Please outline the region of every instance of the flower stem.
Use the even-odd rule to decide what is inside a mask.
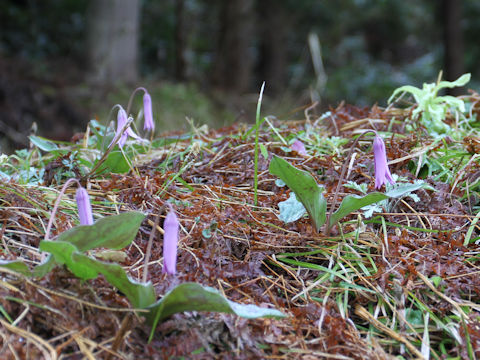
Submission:
[[[328,236],[331,230],[330,223],[330,218],[336,206],[340,189],[344,180],[345,175],[349,162],[351,156],[357,144],[362,137],[366,134],[371,132],[376,133],[375,130],[367,130],[359,135],[354,141],[348,153],[346,160],[343,165],[340,177],[334,194],[332,203],[330,207],[329,213],[327,214],[326,223],[326,235]]]

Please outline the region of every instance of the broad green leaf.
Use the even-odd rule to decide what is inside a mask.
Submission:
[[[431,186],[426,183],[422,181],[418,181],[414,183],[404,183],[396,184],[393,188],[388,190],[385,194],[386,195],[391,198],[399,198],[403,196],[405,196],[421,188],[428,188],[432,190],[434,190]]]
[[[32,135],[28,137],[32,143],[40,149],[47,152],[50,152],[54,150],[59,150],[58,145],[42,137]]]
[[[151,144],[153,148],[158,148],[166,146],[170,144],[179,143],[177,142],[188,140],[191,138],[191,134],[185,134],[176,136],[159,138],[154,140],[153,140]]]
[[[384,200],[388,198],[388,196],[382,193],[374,192],[361,197],[354,195],[349,195],[345,197],[337,210],[332,215],[330,219],[330,226],[334,225],[344,217],[349,214],[365,206]]]
[[[79,265],[88,267],[93,271],[103,274],[109,283],[114,286],[124,294],[135,308],[144,308],[151,305],[155,302],[156,298],[154,287],[150,282],[146,283],[139,282],[129,277],[121,266],[115,263],[108,263],[97,260],[81,253],[75,252],[72,256],[72,260],[75,266]]]
[[[28,267],[23,261],[19,260],[0,260],[0,267],[6,268],[8,269],[24,275],[30,277],[32,276],[32,273]]]
[[[147,321],[152,324],[152,331],[150,335],[149,341],[152,339],[154,331],[158,322],[163,320],[176,313],[186,311],[204,311],[219,312],[235,314],[242,317],[251,319],[261,317],[267,317],[282,318],[286,315],[275,309],[262,308],[255,305],[250,305],[238,304],[228,300],[216,289],[209,287],[205,287],[196,283],[184,283],[179,285],[170,291],[154,304],[148,307],[151,311],[147,316]]]
[[[119,150],[113,150],[107,157],[103,163],[102,163],[97,171],[98,173],[107,172],[116,173],[120,174],[128,172],[130,169],[130,167],[122,152]]]
[[[315,226],[318,232],[325,222],[326,216],[326,201],[322,193],[324,189],[317,184],[313,176],[306,172],[296,168],[283,159],[276,156],[274,156],[270,163],[269,169],[270,173],[279,177],[295,194],[297,199],[303,204]]]
[[[116,250],[123,248],[132,242],[136,235],[145,215],[139,212],[126,212],[118,215],[105,217],[97,221],[92,225],[79,225],[59,235],[58,240],[68,242],[75,245],[78,249],[81,252],[98,247],[103,247]]]
[[[62,241],[58,241],[42,240],[39,245],[39,250],[51,253],[55,257],[55,261],[61,264],[65,264],[70,271],[76,276],[83,280],[94,279],[98,276],[98,272],[89,266],[82,263],[79,263],[72,258],[73,254],[79,250],[72,244],[68,242]]]
[[[125,294],[131,303],[135,308],[144,308],[154,303],[156,299],[155,291],[151,283],[143,284],[129,278],[125,271],[120,265],[113,263],[106,263],[92,258],[79,252],[77,248],[71,243],[60,241],[40,241],[40,250],[50,252],[55,258],[58,263],[65,264],[70,271],[76,276],[83,280],[95,279],[99,273],[103,274],[109,283]]]
[[[56,266],[55,258],[51,253],[42,263],[36,266],[33,270],[33,276],[35,277],[42,278]]]
[[[286,223],[293,222],[299,219],[305,215],[306,210],[302,203],[297,200],[294,192],[292,191],[289,198],[285,201],[278,203],[279,209],[280,210],[279,219]]]

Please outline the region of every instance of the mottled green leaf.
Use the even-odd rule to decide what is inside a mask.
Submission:
[[[98,247],[103,247],[116,250],[125,247],[133,241],[143,220],[145,215],[139,212],[126,212],[118,215],[108,216],[97,221],[92,225],[79,225],[59,235],[58,240],[68,242],[75,245],[80,252],[92,249]]]
[[[272,317],[277,318],[284,318],[286,315],[275,309],[264,308],[250,304],[239,304],[228,300],[216,289],[209,287],[205,287],[196,283],[183,283],[174,288],[154,304],[148,307],[151,311],[147,316],[147,320],[152,324],[152,330],[149,341],[152,339],[154,331],[158,322],[163,320],[175,313],[186,311],[207,311],[229,313],[237,315],[246,318]]]
[[[329,225],[332,226],[336,224],[341,219],[347,215],[363,207],[383,200],[389,198],[385,194],[377,192],[373,192],[364,196],[350,195],[346,196],[343,200],[338,209],[332,215],[330,219]]]
[[[276,156],[274,156],[270,163],[269,169],[270,173],[277,176],[286,183],[286,184],[295,194],[297,199],[303,204],[315,226],[318,232],[325,222],[326,216],[326,201],[322,193],[325,189],[318,185],[312,175],[302,170],[296,168],[283,159]]]

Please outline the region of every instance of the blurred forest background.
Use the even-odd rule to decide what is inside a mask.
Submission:
[[[469,88],[478,88],[479,68],[480,0],[330,0],[29,0],[2,0],[0,7],[0,152],[10,152],[13,148],[28,146],[28,134],[33,131],[50,138],[68,140],[74,132],[83,131],[88,121],[94,117],[107,124],[109,111],[115,103],[127,104],[132,89],[143,85],[151,92],[158,131],[188,128],[185,117],[193,118],[196,123],[218,126],[237,121],[252,121],[261,82],[266,81],[264,113],[283,119],[303,118],[303,109],[318,100],[318,113],[343,101],[357,105],[386,105],[386,100],[394,88],[406,84],[421,86],[423,82],[434,82],[442,69],[444,79],[453,80],[466,71],[474,76]],[[133,112],[137,112],[141,99],[139,95]]]

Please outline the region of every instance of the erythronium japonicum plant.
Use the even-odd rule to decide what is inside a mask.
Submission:
[[[163,272],[172,275],[176,274],[176,267],[177,253],[179,230],[179,222],[174,210],[171,204],[167,204],[169,205],[169,211],[164,221],[164,234],[163,253],[164,261]]]
[[[343,199],[337,210],[336,205],[339,192],[345,176],[346,166],[349,162],[352,152],[360,138],[367,133],[374,132],[375,136],[373,148],[374,150],[376,175],[375,185],[378,190],[387,180],[392,183],[394,182],[387,165],[385,146],[380,136],[373,130],[368,130],[356,138],[347,156],[347,160],[343,165],[342,170],[328,215],[326,210],[327,204],[325,197],[323,195],[324,188],[317,184],[314,177],[308,173],[296,168],[283,159],[276,156],[274,156],[270,164],[269,169],[270,173],[279,177],[295,194],[297,199],[302,203],[316,228],[318,232],[325,223],[326,226],[325,231],[328,235],[331,228],[344,217],[351,213],[360,209],[365,206],[387,199],[387,195],[377,192],[370,193],[364,196],[348,195]],[[294,199],[289,202],[295,203]]]
[[[51,228],[54,219],[59,205],[62,197],[66,190],[73,182],[77,182],[78,188],[76,194],[76,200],[80,223],[82,225],[93,225],[93,218],[92,211],[88,193],[85,188],[82,187],[80,183],[77,179],[71,178],[66,181],[61,190],[56,200],[50,216],[50,217],[45,234],[44,240],[48,240]]]
[[[139,91],[144,91],[143,102],[144,124],[144,130],[153,132],[155,127],[153,119],[152,106],[152,102],[151,97],[147,90],[143,87],[138,87],[131,94],[127,108],[127,114],[130,110],[131,106],[134,95]]]
[[[376,133],[375,138],[373,142],[374,160],[375,170],[375,189],[380,189],[388,180],[392,185],[396,183],[395,182],[391,175],[387,162],[386,151],[384,142],[382,138]]]
[[[99,274],[103,274],[105,279],[127,297],[134,309],[142,309],[141,315],[146,317],[147,323],[152,326],[149,341],[153,338],[157,323],[178,312],[191,311],[208,311],[229,313],[250,319],[262,317],[282,318],[286,315],[275,309],[258,307],[252,304],[241,304],[230,301],[216,289],[189,282],[177,285],[158,299],[153,284],[148,281],[140,282],[130,277],[123,267],[116,263],[100,261],[87,252],[99,247],[114,250],[121,250],[132,243],[145,217],[142,213],[133,211],[101,218],[94,223],[87,192],[76,179],[69,179],[63,187],[55,203],[49,222],[44,240],[40,242],[39,250],[50,255],[31,271],[27,265],[19,259],[15,260],[0,261],[0,266],[14,271],[28,277],[43,277],[56,266],[63,265],[76,276],[85,281],[97,278]],[[81,226],[76,226],[60,234],[54,240],[49,240],[49,233],[62,196],[67,188],[74,181],[79,185],[76,196]],[[179,226],[178,220],[170,204],[170,210],[165,220],[164,227],[165,231],[164,254],[165,259],[164,270],[171,275],[176,272],[176,256]]]
[[[114,143],[116,138],[121,134],[119,140],[118,138],[117,143],[120,148],[124,146],[128,137],[129,136],[137,140],[144,140],[133,131],[129,125],[127,125],[130,119],[127,118],[127,114],[121,105],[115,105],[115,107],[118,107],[117,120],[117,126],[115,136],[111,143],[110,143],[109,147]]]
[[[76,200],[79,217],[81,225],[93,225],[94,221],[93,220],[92,210],[88,193],[86,189],[80,186],[76,190]]]
[[[291,150],[293,150],[297,152],[298,154],[303,155],[307,155],[306,149],[304,145],[299,139],[295,140],[291,146]]]
[[[144,97],[143,95],[144,113],[144,130],[147,131],[154,131],[155,126],[154,126],[152,110],[152,103],[151,98],[149,93],[145,90]]]

